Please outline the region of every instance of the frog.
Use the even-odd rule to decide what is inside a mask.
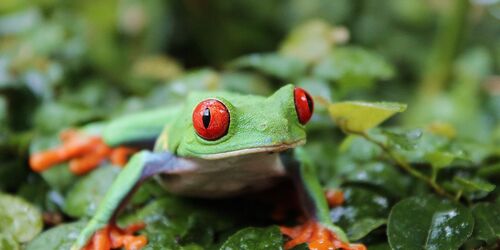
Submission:
[[[306,141],[306,125],[314,113],[314,100],[307,91],[288,83],[269,96],[246,95],[222,91],[208,92],[192,92],[183,104],[127,115],[107,123],[100,136],[78,140],[63,147],[33,154],[29,162],[34,170],[42,171],[59,162],[82,156],[82,151],[91,152],[92,157],[74,162],[74,171],[81,174],[99,164],[106,157],[124,159],[128,153],[130,158],[109,188],[93,216],[80,233],[71,249],[109,249],[119,247],[130,249],[140,249],[148,243],[144,235],[137,236],[133,234],[145,225],[132,225],[125,229],[116,227],[115,220],[120,210],[127,202],[135,190],[148,179],[154,178],[169,192],[176,195],[214,199],[232,197],[245,193],[268,189],[280,178],[290,178],[296,186],[301,206],[307,219],[303,224],[292,227],[280,227],[281,232],[291,239],[285,243],[285,250],[304,243],[311,249],[339,249],[360,250],[365,249],[364,245],[350,243],[344,231],[332,222],[329,212],[329,206],[323,189],[315,173],[313,161],[302,147]],[[131,145],[149,145],[153,149],[129,150]],[[114,238],[110,235],[121,235]]]

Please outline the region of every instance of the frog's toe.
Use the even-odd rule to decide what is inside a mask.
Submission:
[[[82,250],[102,250],[119,249],[123,248],[127,250],[139,250],[143,248],[147,243],[147,237],[143,235],[134,235],[134,233],[144,228],[145,224],[143,223],[137,223],[129,226],[123,229],[120,228],[115,225],[109,225],[95,233],[89,242]]]
[[[307,243],[310,250],[332,250],[336,249],[349,250],[366,250],[365,246],[361,244],[350,244],[342,241],[331,231],[326,228],[316,221],[311,220],[301,225],[294,227],[280,227],[281,232],[292,239],[285,244],[285,249],[290,249],[300,244]]]
[[[342,205],[345,199],[344,200],[344,196],[343,192],[337,189],[327,189],[325,193],[326,199],[330,207],[334,207]]]

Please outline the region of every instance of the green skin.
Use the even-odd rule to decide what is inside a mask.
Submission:
[[[110,146],[128,145],[155,140],[154,152],[144,150],[134,155],[111,186],[92,219],[82,231],[71,249],[76,250],[82,248],[95,232],[113,221],[118,211],[126,202],[136,188],[146,179],[156,175],[164,187],[171,192],[182,195],[214,198],[233,196],[243,192],[266,188],[277,177],[290,176],[300,191],[301,202],[307,215],[333,231],[342,240],[347,242],[347,238],[342,230],[332,223],[323,190],[317,179],[312,162],[302,150],[296,147],[305,143],[306,137],[305,127],[298,120],[294,102],[294,85],[286,85],[269,97],[246,95],[225,92],[195,93],[189,95],[184,105],[127,116],[109,123],[103,133],[104,141]],[[213,141],[204,140],[196,134],[192,122],[192,113],[197,104],[208,98],[214,98],[222,102],[229,109],[230,119],[228,133],[221,138]],[[301,163],[282,160],[279,153],[295,147],[295,156]],[[173,175],[178,177],[173,179],[168,177]]]

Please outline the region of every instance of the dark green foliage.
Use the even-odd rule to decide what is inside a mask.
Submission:
[[[308,90],[315,98],[315,114],[307,126],[309,138],[304,150],[310,156],[325,187],[342,189],[346,203],[330,210],[331,219],[346,231],[350,240],[363,243],[371,249],[498,249],[500,240],[500,79],[500,4],[496,1],[431,1],[409,0],[371,1],[367,0],[217,1],[117,1],[34,1],[2,0],[0,4],[0,193],[0,249],[67,249],[89,217],[119,169],[104,163],[96,171],[85,176],[71,175],[65,162],[39,175],[29,170],[28,155],[60,144],[58,133],[68,127],[82,127],[90,134],[99,133],[99,123],[125,114],[181,102],[189,91],[225,89],[242,93],[268,95],[283,84],[292,83]],[[280,223],[269,218],[272,208],[251,202],[195,200],[168,195],[155,182],[148,182],[139,190],[120,217],[122,225],[142,219],[149,224],[142,232],[150,239],[146,249],[281,249],[284,239],[275,225]],[[2,208],[24,207],[30,214],[13,214]],[[38,211],[45,213],[45,226],[40,234],[41,217]],[[294,249],[308,249],[305,244]]]

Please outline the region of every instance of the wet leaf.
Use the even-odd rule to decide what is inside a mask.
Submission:
[[[63,209],[68,215],[78,218],[87,215],[93,215],[99,203],[104,195],[111,185],[113,181],[118,174],[120,170],[119,168],[107,165],[99,168],[93,171],[89,174],[78,180],[68,191]]]
[[[390,205],[390,200],[386,197],[370,189],[355,187],[348,187],[343,189],[345,201],[341,206],[333,208],[330,213],[333,221],[347,231],[350,240],[357,240],[367,235],[375,229],[386,223],[387,216],[389,212]]]
[[[348,101],[346,102],[342,102],[329,104],[328,109],[331,116],[336,122],[345,132],[362,133],[380,124],[397,113],[402,112],[406,110],[406,104],[384,102],[374,103],[355,101]]]
[[[34,250],[57,249],[70,249],[71,245],[74,243],[77,238],[79,233],[83,228],[88,221],[79,221],[74,223],[64,224],[60,225],[45,231],[33,240],[27,245],[26,250]]]
[[[430,249],[448,250],[457,249],[469,238],[472,233],[474,222],[471,211],[459,204],[455,204],[450,201],[431,196],[405,198],[392,208],[388,223],[387,234],[392,249],[403,249],[407,250],[418,249]]]
[[[232,250],[239,249],[243,250],[266,249],[272,250],[274,249],[279,250],[283,249],[283,238],[280,231],[278,227],[274,226],[275,227],[261,228],[246,228],[241,230],[229,237],[227,241],[221,246],[220,250]]]
[[[485,241],[489,243],[492,243],[500,239],[500,204],[488,203],[477,203],[472,208],[472,212],[474,216],[475,220],[475,225],[474,232],[473,236],[478,239]]]
[[[0,234],[10,235],[18,242],[24,243],[29,241],[41,232],[43,224],[40,211],[35,207],[29,203],[18,197],[0,193]]]

